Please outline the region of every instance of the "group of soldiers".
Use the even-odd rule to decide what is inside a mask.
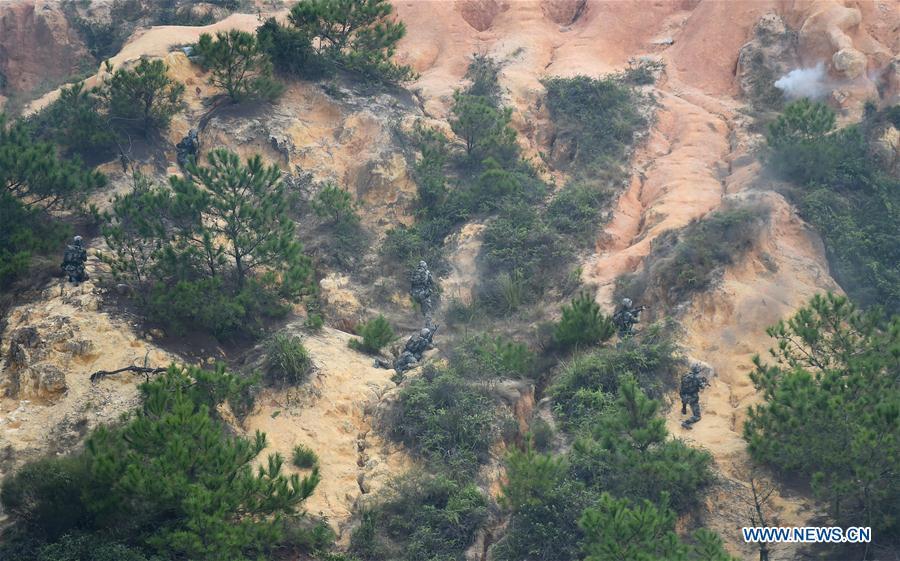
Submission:
[[[398,376],[415,367],[422,359],[426,351],[433,348],[433,338],[438,328],[433,321],[434,298],[436,294],[436,286],[432,274],[428,268],[427,264],[423,259],[410,276],[410,294],[412,298],[419,306],[425,318],[425,326],[418,332],[408,338],[401,353],[391,362],[381,359],[376,359],[375,366],[385,368],[393,368]]]

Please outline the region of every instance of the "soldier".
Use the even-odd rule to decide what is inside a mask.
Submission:
[[[186,166],[189,157],[196,157],[199,151],[200,146],[199,135],[197,129],[190,129],[188,135],[181,140],[176,146],[177,152],[177,162],[182,169]]]
[[[87,279],[84,265],[87,259],[87,252],[83,246],[81,236],[75,236],[71,244],[68,244],[64,252],[64,258],[61,267],[69,282],[72,282],[77,284]]]
[[[423,259],[411,276],[411,286],[410,293],[412,297],[420,306],[424,315],[430,318],[432,310],[433,304],[432,298],[435,292],[435,283],[426,263]]]
[[[644,310],[645,306],[635,308],[631,299],[627,298],[623,298],[620,309],[613,314],[613,321],[618,329],[619,337],[624,338],[634,334],[634,326],[639,320],[639,313]]]
[[[693,416],[682,422],[682,426],[687,429],[691,429],[693,424],[697,422],[701,419],[701,411],[699,401],[699,394],[702,389],[709,386],[709,382],[700,375],[701,369],[700,365],[694,364],[686,375],[682,378],[680,388],[680,396],[682,403],[682,415],[686,414],[689,405]]]

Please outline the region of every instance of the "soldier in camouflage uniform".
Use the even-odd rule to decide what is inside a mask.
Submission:
[[[420,306],[425,317],[431,317],[433,302],[432,300],[435,292],[435,283],[426,263],[423,259],[411,276],[411,286],[410,293],[412,297]]]
[[[617,326],[619,337],[622,338],[628,337],[634,334],[634,326],[639,320],[639,314],[646,308],[642,306],[635,308],[631,299],[624,298],[618,311],[613,314],[613,323]]]
[[[81,236],[75,236],[71,244],[68,244],[64,252],[64,257],[61,267],[69,282],[77,284],[87,279],[87,275],[85,271],[85,263],[87,259],[87,254],[86,250],[83,246]]]
[[[701,411],[699,401],[699,394],[702,389],[709,386],[708,381],[700,375],[701,367],[695,364],[691,368],[689,372],[682,378],[679,392],[682,403],[682,415],[686,414],[688,405],[691,408],[692,416],[681,423],[684,428],[690,429],[694,423],[698,422],[701,418]]]
[[[196,158],[200,147],[199,132],[195,129],[190,129],[189,134],[176,144],[177,156],[177,162],[183,170],[191,157]]]

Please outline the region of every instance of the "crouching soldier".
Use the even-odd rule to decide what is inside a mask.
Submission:
[[[69,282],[77,284],[87,279],[87,275],[85,271],[85,263],[87,259],[87,253],[83,245],[81,236],[75,236],[71,244],[68,244],[64,252],[63,260],[61,267]]]

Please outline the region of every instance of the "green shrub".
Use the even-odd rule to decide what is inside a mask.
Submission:
[[[51,254],[60,250],[70,233],[70,228],[54,222],[37,210],[29,208],[5,192],[0,192],[0,222],[4,225],[0,230],[0,289],[5,289],[18,279],[26,278],[33,267],[34,256]]]
[[[310,205],[313,211],[323,222],[320,228],[327,231],[323,242],[320,247],[321,261],[343,269],[353,270],[366,251],[368,243],[367,237],[361,226],[357,208],[352,196],[349,192],[331,184],[326,184],[311,201]]]
[[[540,452],[547,452],[552,448],[555,432],[551,424],[542,418],[538,417],[533,420],[530,426],[529,434],[532,443],[535,449]]]
[[[374,354],[379,353],[383,347],[397,338],[387,319],[383,315],[379,314],[378,316],[366,322],[358,328],[358,334],[362,336],[361,340],[352,338],[349,342],[350,347],[363,352]]]
[[[329,62],[317,56],[309,37],[297,29],[279,24],[275,18],[269,18],[256,31],[261,49],[267,53],[273,64],[275,70],[281,74],[310,79],[321,77],[329,70]]]
[[[54,142],[62,148],[66,154],[77,155],[87,162],[99,162],[111,159],[115,154],[117,138],[106,114],[104,101],[98,96],[96,90],[85,90],[83,81],[71,86],[62,88],[58,99],[27,120],[34,129],[37,137]]]
[[[562,349],[568,349],[599,344],[611,338],[615,331],[615,327],[610,316],[602,314],[599,306],[589,294],[583,292],[562,308],[562,318],[556,325],[554,333],[554,341]]]
[[[402,270],[406,272],[414,269],[420,260],[425,260],[433,273],[440,275],[449,269],[440,246],[431,244],[423,238],[419,226],[408,227],[401,225],[388,230],[383,241],[380,253],[383,258],[392,261]]]
[[[677,357],[672,326],[656,324],[649,327],[636,337],[626,339],[613,348],[604,347],[576,357],[569,363],[564,365],[559,375],[548,391],[553,398],[554,413],[566,430],[574,433],[597,424],[611,405],[613,396],[617,394],[623,376],[632,376],[646,392],[655,397],[661,397],[665,389],[673,387],[681,360]]]
[[[900,372],[897,349],[900,344],[900,315],[889,320],[876,311],[860,312],[845,297],[829,294],[816,296],[792,317],[766,330],[777,344],[771,351],[774,363],[765,365],[759,357],[754,358],[755,369],[750,376],[765,402],[751,409],[744,431],[752,457],[809,482],[816,496],[828,503],[830,514],[837,524],[863,523],[872,527],[876,535],[886,542],[896,541],[900,532],[900,477],[893,468],[900,460]]]
[[[276,381],[281,384],[294,385],[304,382],[308,377],[313,365],[309,353],[299,337],[279,333],[274,335],[267,345],[266,356],[267,375],[270,381]]]
[[[299,32],[303,39],[314,46],[315,53],[329,63],[357,74],[367,80],[386,82],[404,82],[414,79],[415,74],[409,66],[399,65],[391,61],[398,43],[406,33],[405,24],[392,18],[393,6],[386,0],[307,0],[295,4],[288,17],[290,24]]]
[[[107,104],[109,118],[114,126],[122,126],[139,130],[146,136],[153,131],[161,131],[167,129],[172,117],[181,110],[185,85],[168,77],[168,66],[161,60],[150,60],[143,57],[133,69],[117,69],[104,83],[100,91]]]
[[[292,460],[293,465],[299,468],[306,469],[310,469],[316,467],[319,461],[318,456],[312,449],[304,445],[301,444],[293,447]]]
[[[451,366],[455,372],[464,378],[477,380],[493,380],[513,378],[528,378],[534,374],[536,357],[534,353],[524,344],[499,336],[493,337],[486,334],[481,334],[468,337],[461,343],[457,347],[451,358]]]
[[[596,240],[595,232],[600,221],[600,211],[610,198],[609,193],[594,185],[577,182],[572,182],[563,187],[550,203],[547,212],[548,221],[558,232],[573,237],[580,246],[591,246]]]
[[[511,512],[510,522],[504,537],[490,549],[492,557],[504,561],[517,561],[523,559],[539,559],[549,561],[567,561],[578,558],[581,540],[581,533],[576,523],[584,508],[590,504],[590,497],[583,485],[570,477],[568,465],[564,458],[538,454],[530,449],[513,451],[507,458],[507,481],[503,488],[502,502]]]
[[[591,175],[597,167],[621,167],[635,140],[635,133],[648,125],[638,108],[640,99],[633,89],[614,77],[596,79],[578,75],[572,78],[552,78],[542,81],[547,91],[546,101],[550,116],[557,130],[558,141],[568,141],[572,143],[571,153],[571,163],[579,173]]]
[[[463,141],[470,165],[477,165],[486,158],[492,158],[506,168],[518,158],[519,151],[515,132],[510,125],[512,113],[511,108],[496,108],[489,98],[457,91],[454,95],[454,102],[451,108],[450,126],[454,133]]]
[[[487,500],[474,484],[457,482],[442,475],[435,476],[412,472],[395,480],[380,493],[379,500],[374,504],[362,509],[360,525],[351,536],[350,552],[364,561],[418,561],[426,559],[453,561],[463,561],[465,552],[474,540],[476,532],[487,519]]]
[[[693,533],[693,544],[684,543],[675,530],[676,514],[668,508],[666,499],[657,505],[645,500],[636,504],[628,499],[616,499],[607,493],[603,493],[596,506],[586,510],[579,523],[585,534],[584,552],[586,561],[616,561],[628,559],[639,559],[646,561],[737,561],[725,551],[721,538],[707,530],[701,529]]]
[[[499,107],[502,93],[499,81],[499,75],[502,68],[500,63],[488,55],[475,52],[467,69],[465,77],[470,83],[466,90],[466,94],[483,98],[495,107]]]
[[[221,31],[217,32],[215,38],[206,33],[201,35],[195,47],[196,54],[202,61],[203,66],[212,73],[208,83],[220,89],[234,102],[257,99],[271,101],[278,97],[283,91],[283,86],[272,78],[272,63],[254,34],[233,29],[227,32]]]
[[[720,277],[725,267],[735,262],[753,248],[768,218],[768,209],[760,206],[739,206],[734,208],[714,211],[702,219],[693,222],[679,231],[669,231],[654,240],[650,253],[641,272],[621,278],[616,296],[627,296],[637,302],[659,301],[670,307],[689,299],[693,294],[704,290]]]
[[[473,474],[479,465],[487,459],[490,446],[494,439],[496,418],[494,404],[482,390],[473,387],[452,371],[426,367],[426,373],[414,379],[402,390],[388,427],[389,433],[392,438],[401,442],[433,465],[442,466],[457,477],[465,477]]]
[[[316,216],[333,224],[352,222],[355,223],[359,221],[359,217],[356,212],[356,206],[352,196],[349,192],[333,184],[326,184],[319,191],[311,202],[311,206]]]
[[[115,426],[98,428],[88,438],[84,450],[73,456],[43,460],[5,478],[1,498],[15,528],[41,538],[50,559],[81,559],[79,540],[55,537],[82,531],[98,551],[118,551],[123,556],[100,559],[143,559],[139,554],[110,545],[100,545],[114,536],[148,554],[153,553],[165,559],[188,558],[200,561],[256,559],[281,543],[285,518],[296,517],[303,501],[310,496],[319,480],[318,471],[302,479],[295,475],[288,477],[281,474],[282,459],[276,454],[257,467],[256,457],[266,446],[265,436],[258,432],[253,440],[234,437],[215,413],[217,405],[232,398],[238,382],[221,368],[214,371],[170,367],[165,374],[140,386],[143,404],[132,417]]]

